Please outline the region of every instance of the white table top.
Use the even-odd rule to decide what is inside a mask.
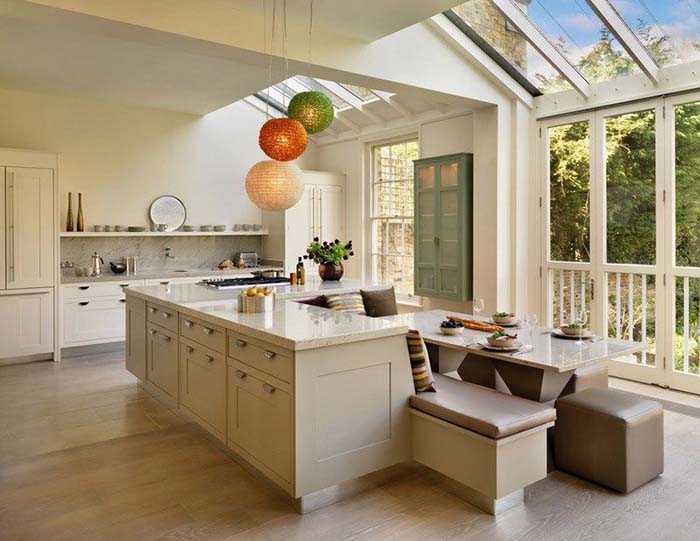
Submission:
[[[385,318],[419,331],[426,342],[453,349],[460,349],[488,357],[546,370],[565,372],[608,359],[628,355],[646,350],[647,345],[639,342],[606,339],[598,341],[585,340],[581,343],[574,339],[564,339],[553,336],[551,330],[543,327],[517,328],[507,329],[511,332],[518,334],[519,340],[526,346],[535,346],[531,351],[515,355],[483,349],[476,342],[485,339],[488,333],[471,330],[465,328],[461,336],[450,336],[442,334],[439,328],[440,323],[445,320],[448,314],[469,319],[485,319],[466,314],[434,310],[399,315]]]

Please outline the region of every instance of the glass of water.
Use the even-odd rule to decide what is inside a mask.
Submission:
[[[473,305],[472,309],[474,314],[478,317],[479,317],[484,308],[485,304],[484,299],[479,297],[473,299]]]

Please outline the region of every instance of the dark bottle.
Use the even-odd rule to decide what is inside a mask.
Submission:
[[[304,285],[305,283],[305,268],[302,259],[301,255],[298,259],[298,262],[296,266],[297,284],[298,285]]]

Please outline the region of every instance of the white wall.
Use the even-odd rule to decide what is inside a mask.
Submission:
[[[180,197],[187,206],[189,224],[260,223],[260,211],[248,200],[244,186],[246,173],[253,164],[266,158],[257,145],[258,130],[266,118],[262,112],[242,101],[203,116],[126,106],[96,100],[0,90],[0,147],[44,150],[59,153],[59,187],[61,216],[65,216],[67,192],[83,192],[86,225],[99,224],[139,225],[148,223],[148,208],[152,200],[163,193]],[[315,168],[315,147],[311,144],[298,164],[303,168]]]

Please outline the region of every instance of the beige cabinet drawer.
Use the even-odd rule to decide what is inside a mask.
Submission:
[[[213,431],[220,439],[225,439],[226,427],[226,360],[224,355],[202,346],[194,342],[183,338],[180,343],[180,403],[207,424],[209,429]]]
[[[62,296],[63,300],[82,299],[89,299],[99,297],[111,297],[123,295],[123,288],[131,286],[142,285],[142,282],[137,284],[132,282],[113,282],[109,283],[64,285],[61,286]]]
[[[176,310],[151,303],[147,303],[147,319],[149,323],[154,323],[174,332],[178,332],[178,314]]]
[[[224,328],[182,314],[180,317],[180,335],[185,337],[209,348],[217,352],[226,354],[226,336]]]
[[[257,462],[278,476],[287,483],[291,483],[292,473],[292,443],[291,397],[288,388],[284,383],[268,377],[242,363],[228,359],[228,441],[230,446],[244,450]]]
[[[228,331],[228,339],[229,343],[228,356],[244,363],[282,380],[288,383],[292,383],[293,371],[292,352],[279,347],[271,345],[257,339],[250,338],[232,331]]]
[[[156,325],[149,323],[147,327],[147,380],[155,385],[174,399],[178,400],[178,372],[179,368],[178,357],[178,338],[176,334]]]
[[[83,300],[78,299],[66,300],[63,304],[63,335],[62,346],[73,346],[120,340],[125,338],[125,300],[123,296],[113,297],[93,297]]]

